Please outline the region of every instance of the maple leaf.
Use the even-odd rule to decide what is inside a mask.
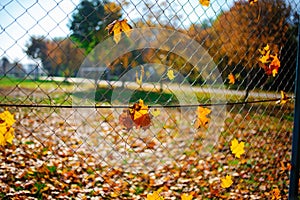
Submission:
[[[5,122],[7,126],[12,126],[15,122],[14,115],[10,113],[10,112],[6,110],[7,111],[5,111],[1,113],[0,114],[0,121],[4,121]]]
[[[151,123],[151,115],[150,115],[148,106],[143,104],[145,103],[140,99],[138,103],[136,103],[131,107],[127,110],[123,110],[123,112],[119,117],[119,123],[124,126],[127,130],[129,130],[135,126],[138,128],[142,127],[145,130],[150,127]]]
[[[203,127],[207,127],[207,123],[208,124],[210,120],[207,116],[207,115],[211,113],[211,110],[207,108],[204,108],[200,106],[198,106],[197,111],[197,118],[194,124],[195,129],[196,128],[199,128],[203,126]]]
[[[274,188],[272,191],[272,200],[274,199],[278,200],[276,199],[281,199],[280,190],[278,188]]]
[[[126,19],[122,19],[124,20],[115,20],[106,27],[105,30],[108,30],[108,33],[113,35],[113,38],[116,43],[120,43],[119,42],[121,38],[121,33],[124,32],[127,36],[128,38],[130,35],[130,29],[132,29],[132,27],[128,24]]]
[[[262,56],[259,59],[259,60],[263,65],[263,69],[264,69],[266,74],[269,75],[273,75],[274,78],[278,72],[278,70],[280,66],[280,60],[278,58],[277,54],[273,55],[270,54],[270,50],[271,52],[269,45],[267,44],[261,51],[259,48],[259,52],[260,52]]]
[[[192,200],[193,196],[194,195],[189,194],[191,195],[189,195],[185,193],[181,195],[181,200]]]
[[[199,3],[203,6],[204,6],[208,7],[210,3],[210,0],[199,0]]]
[[[230,148],[233,154],[238,158],[240,158],[240,155],[245,153],[244,146],[244,142],[240,142],[240,144],[237,139],[233,139],[231,142],[231,144]]]
[[[175,72],[171,69],[169,69],[167,73],[168,78],[171,80],[173,80],[175,78],[174,73]]]
[[[163,200],[165,199],[158,194],[160,194],[160,190],[159,190],[157,191],[156,191],[150,194],[147,194],[147,196],[146,200]]]
[[[235,84],[235,77],[231,72],[228,76],[229,84]]]
[[[230,175],[226,175],[226,177],[225,178],[221,178],[221,187],[224,188],[228,188],[233,184],[232,177]]]

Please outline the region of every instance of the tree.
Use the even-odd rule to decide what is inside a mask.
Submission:
[[[7,71],[9,63],[9,61],[7,57],[3,57],[1,60],[1,65],[2,69],[1,72],[2,70],[4,75],[5,75]]]
[[[69,24],[69,27],[72,32],[71,39],[75,41],[79,46],[85,50],[85,53],[89,53],[93,48],[107,36],[107,31],[105,31],[105,27],[110,23],[117,19],[118,19],[122,16],[121,11],[121,7],[115,3],[106,1],[102,2],[98,0],[83,0],[77,7],[77,9],[72,16],[72,19]]]
[[[47,45],[44,37],[39,37],[31,36],[28,43],[25,45],[27,49],[25,51],[26,54],[30,57],[34,59],[40,59],[42,63],[44,68],[49,72],[51,72],[51,66],[48,59],[46,58],[48,57],[47,52],[48,54]]]
[[[258,58],[260,57],[258,49],[260,49],[267,44],[269,44],[273,52],[271,53],[279,53],[284,46],[287,40],[286,35],[289,25],[288,20],[290,17],[291,8],[286,4],[284,0],[265,0],[259,1],[255,4],[251,5],[246,0],[242,0],[235,3],[231,9],[218,16],[211,28],[207,28],[198,33],[197,40],[207,48],[210,54],[218,65],[219,69],[223,74],[225,80],[230,71],[236,72],[240,74],[244,80],[242,83],[246,89],[246,99],[250,89],[264,84],[267,78],[264,74],[264,72],[259,66]]]
[[[84,56],[82,49],[78,48],[74,42],[68,38],[63,39],[59,39],[49,40],[42,37],[34,38],[36,37],[32,37],[27,45],[26,54],[34,59],[40,59],[44,67],[49,73],[50,76],[55,76],[60,75],[67,77],[75,75],[80,66]]]

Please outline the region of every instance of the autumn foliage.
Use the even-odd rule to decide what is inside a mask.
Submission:
[[[144,105],[144,101],[140,99],[139,102],[134,104],[128,109],[123,110],[123,112],[119,117],[119,121],[121,125],[122,125],[128,130],[132,129],[135,125],[136,128],[141,128],[145,130],[149,128],[151,124],[151,119],[152,117],[150,113],[149,114],[149,109],[147,105]]]
[[[14,128],[12,127],[15,122],[14,115],[12,114],[7,110],[0,113],[0,144],[1,146],[5,146],[7,143],[12,144],[12,141],[14,137]]]

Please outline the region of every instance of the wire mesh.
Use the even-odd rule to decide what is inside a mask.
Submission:
[[[132,0],[106,1],[95,0],[27,1],[6,0],[0,2],[1,29],[0,36],[0,103],[1,111],[9,110],[16,119],[13,142],[5,145],[5,133],[0,133],[0,189],[0,197],[4,199],[130,199],[187,199],[287,199],[288,193],[293,122],[294,94],[297,47],[297,29],[300,2],[291,0],[228,1],[223,0],[201,1],[177,1],[173,0],[155,1]],[[0,126],[6,121],[0,113]]]

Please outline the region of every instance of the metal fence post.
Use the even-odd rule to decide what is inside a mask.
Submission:
[[[289,195],[289,199],[291,200],[298,199],[298,193],[299,177],[300,157],[299,159],[300,153],[300,16],[299,14],[298,21],[298,41],[297,52],[298,50],[297,57],[296,71],[295,88],[295,97],[294,118],[294,126],[292,140],[292,156],[291,161],[292,167],[290,176]]]

